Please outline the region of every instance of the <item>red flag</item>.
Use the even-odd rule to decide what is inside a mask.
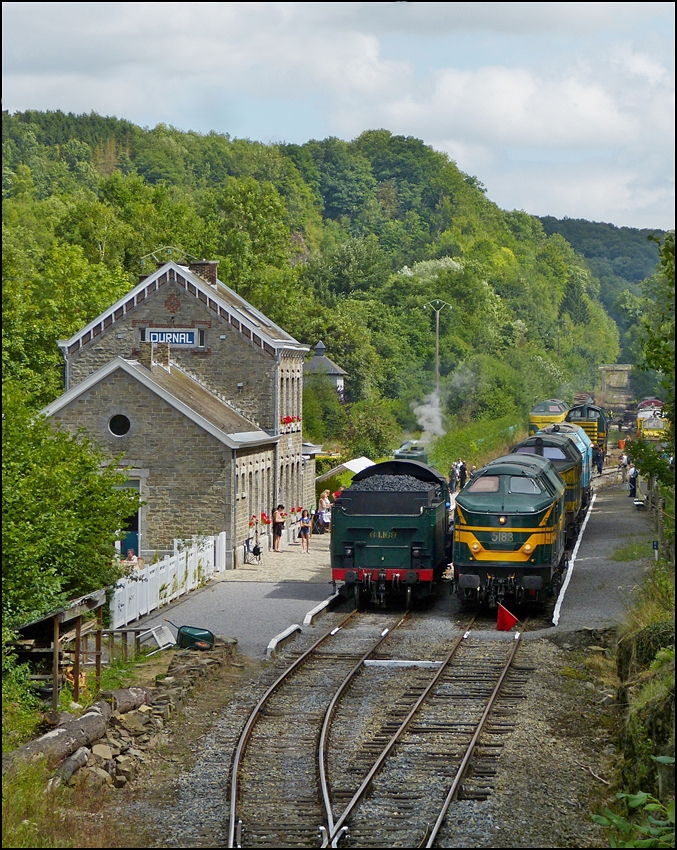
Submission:
[[[496,629],[503,631],[508,631],[518,622],[518,618],[516,617],[507,609],[503,605],[499,603],[498,608],[497,624]]]

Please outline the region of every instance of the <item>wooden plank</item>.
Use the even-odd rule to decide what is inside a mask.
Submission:
[[[58,695],[59,673],[59,618],[56,614],[53,619],[54,634],[53,641],[53,665],[52,678],[53,686],[52,707],[55,712],[58,707]]]
[[[73,668],[74,684],[74,701],[78,703],[80,695],[80,661],[81,639],[81,630],[82,618],[81,616],[76,620],[75,652]]]

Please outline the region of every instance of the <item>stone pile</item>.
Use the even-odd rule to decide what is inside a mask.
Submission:
[[[187,698],[200,680],[213,677],[229,664],[235,651],[237,641],[233,638],[217,638],[214,648],[209,651],[183,649],[176,651],[166,674],[156,677],[156,686],[152,688],[136,688],[102,693],[102,698],[112,703],[113,709],[104,736],[90,747],[81,747],[61,764],[56,773],[57,781],[73,784],[78,771],[84,770],[84,781],[97,786],[105,784],[121,789],[135,778],[140,764],[148,758],[146,751],[157,745],[162,729],[175,713],[180,712]],[[123,711],[117,710],[117,706],[124,707],[135,706]]]

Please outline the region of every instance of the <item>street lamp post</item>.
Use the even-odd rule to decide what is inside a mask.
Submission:
[[[435,358],[435,390],[438,395],[439,393],[439,316],[441,311],[447,306],[451,311],[452,307],[448,302],[438,299],[433,299],[432,301],[423,305],[423,309],[430,308],[435,312],[436,318],[436,335]]]

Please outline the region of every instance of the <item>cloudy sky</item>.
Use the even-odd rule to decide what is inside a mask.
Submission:
[[[674,228],[674,5],[670,3],[417,3],[229,3],[4,3],[3,8],[3,109],[56,109],[113,115],[150,127],[160,122],[201,132],[216,131],[263,141],[302,142],[331,135],[350,140],[366,129],[384,127],[395,133],[415,136],[445,153],[486,185],[489,197],[505,209],[519,208],[538,215],[579,217],[638,227]]]

